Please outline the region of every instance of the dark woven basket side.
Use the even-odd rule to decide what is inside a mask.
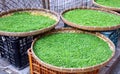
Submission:
[[[34,8],[30,9],[32,8],[29,8],[25,9],[18,9],[12,10],[5,12],[0,13],[0,17],[2,17],[10,14],[16,12],[29,11],[34,12],[32,11],[45,12],[47,14],[48,13],[55,17],[56,17],[56,23],[46,28],[40,29],[41,30],[36,30],[29,32],[10,32],[0,31],[0,35],[11,36],[23,37],[27,36],[31,36],[43,33],[50,30],[55,28],[55,27],[58,23],[60,19],[59,15],[55,12],[49,10],[43,9],[36,9]]]
[[[120,8],[118,8],[107,6],[99,4],[95,2],[97,0],[92,0],[94,5],[100,8],[106,9],[109,10],[120,12]]]
[[[94,74],[98,74],[100,68],[105,66],[113,57],[115,54],[115,47],[114,45],[108,38],[101,34],[96,32],[93,33],[89,32],[82,31],[75,29],[58,29],[60,30],[56,30],[45,34],[43,36],[50,34],[59,33],[66,33],[64,32],[71,33],[84,33],[96,35],[98,37],[102,39],[106,42],[107,42],[110,48],[113,52],[111,58],[110,58],[104,62],[97,65],[83,68],[64,68],[53,66],[44,62],[38,58],[35,54],[33,50],[33,46],[36,40],[37,40],[36,38],[32,44],[31,50],[28,50],[29,60],[31,70],[31,74],[35,74],[33,73],[40,74],[40,73],[43,74],[41,73],[48,74],[57,74],[55,73],[60,74],[70,74],[70,73],[74,74],[78,73],[81,74],[79,73],[86,74],[92,74],[90,73]]]
[[[69,11],[77,9],[90,10],[102,11],[105,12],[113,14],[120,16],[120,14],[116,12],[103,9],[97,8],[86,8],[82,7],[84,8],[80,7],[82,8],[73,8],[65,10],[61,13],[61,17],[64,23],[68,25],[68,26],[72,26],[72,27],[85,30],[92,31],[105,31],[114,30],[120,28],[120,24],[119,24],[116,26],[103,27],[91,26],[83,26],[79,24],[79,25],[74,23],[67,20],[63,17],[63,14]]]

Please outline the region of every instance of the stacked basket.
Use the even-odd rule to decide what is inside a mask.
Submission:
[[[118,1],[110,0],[92,0],[93,2],[93,6],[95,6],[95,7],[104,9],[114,11],[120,13],[120,4],[119,6],[120,2],[119,0]],[[119,28],[118,27],[116,30],[109,35],[109,38],[113,41],[116,46],[117,44],[118,39],[120,36],[119,32],[120,33]]]
[[[97,7],[109,10],[120,12],[120,4],[119,6],[120,1],[108,0],[109,1],[101,0],[92,0],[94,4],[94,6],[98,6]]]
[[[91,32],[87,32],[71,28],[63,28],[65,29],[60,29],[49,32],[44,34],[38,38],[34,40],[33,44],[32,45],[31,49],[28,50],[29,59],[30,65],[30,74],[98,74],[100,69],[106,65],[113,57],[115,53],[115,49],[114,45],[108,38],[101,34],[96,32],[92,33]],[[92,51],[91,56],[89,55],[88,55],[91,51],[92,50],[87,50],[90,52],[84,53],[83,52],[83,56],[81,55],[82,53],[80,51],[82,50],[82,52],[88,48],[86,44],[83,49],[80,44],[76,43],[77,42],[73,43],[70,42],[70,45],[68,45],[70,40],[69,39],[73,40],[80,42],[82,43],[84,40],[85,39],[81,37],[80,38],[83,39],[82,41],[79,41],[79,38],[76,40],[76,37],[79,35],[83,35],[83,34],[87,35],[91,35],[96,37],[107,43],[107,45],[110,49],[105,52],[105,54],[107,57],[107,53],[106,52],[111,51],[109,52],[113,51],[112,52],[109,57],[105,60],[103,62],[92,65],[87,65],[87,63],[91,63],[94,61],[95,62],[102,59],[103,57],[101,59],[96,59],[92,58],[88,60],[88,59],[89,58],[93,56],[94,58],[94,54],[93,54],[95,51],[96,53],[95,54],[99,55],[99,56],[96,57],[98,58],[101,56],[97,52],[98,52],[100,51],[98,50],[99,42],[98,45],[96,49]],[[90,46],[93,41],[93,44],[95,43],[94,42],[90,37],[91,42],[90,43],[85,40],[85,43],[88,43]],[[81,49],[78,48],[80,47],[76,47],[74,50],[71,46],[75,47],[73,46],[76,45],[80,46]],[[86,62],[86,65],[85,63],[83,67],[81,64],[83,64],[78,62],[82,62],[83,60],[87,60],[82,63]],[[67,35],[62,38],[60,38],[62,34],[65,35],[63,34]],[[71,58],[68,62],[65,60],[69,58],[69,57]],[[74,60],[77,59],[76,62],[73,63],[72,61]],[[73,64],[74,65],[80,66],[78,67],[74,66],[70,66]],[[71,34],[75,34],[75,38],[74,36],[70,36]],[[77,57],[75,56],[79,56],[78,59],[72,57]],[[68,42],[63,43],[60,44],[61,43],[59,42],[63,42],[66,41]],[[58,63],[59,66],[58,66],[53,63]],[[49,46],[45,46],[46,44],[50,44]],[[102,44],[101,47],[104,47],[104,44]],[[67,65],[69,65],[69,67],[64,67]],[[64,37],[67,40],[63,40]],[[94,45],[91,48],[94,49],[94,46]],[[86,56],[90,56],[89,57],[85,58]],[[62,50],[58,49],[61,48],[62,48]],[[89,38],[88,36],[86,39]],[[61,45],[55,45],[58,44],[59,44]],[[71,57],[72,52],[73,54]],[[78,55],[75,54],[79,53]],[[55,36],[59,35],[58,36],[58,37]],[[58,40],[60,41],[58,42],[57,40]],[[36,48],[37,46],[38,48],[38,49]],[[76,52],[75,53],[74,52],[75,50]],[[104,54],[100,54],[103,55],[105,55]],[[51,40],[48,39],[50,38]],[[66,47],[68,48],[63,48]],[[66,55],[68,54],[69,56]],[[64,55],[63,57],[61,56]],[[53,57],[56,56],[58,57]],[[60,60],[63,59],[62,61]],[[55,38],[59,38],[57,39]],[[71,45],[72,43],[73,45]],[[71,52],[69,52],[70,50]],[[103,53],[103,51],[101,52]],[[80,58],[81,56],[82,58]],[[83,57],[84,59],[82,59]],[[45,60],[46,58],[46,62]],[[54,38],[51,38],[52,37]],[[84,46],[84,43],[83,44]],[[45,51],[46,50],[48,51]],[[77,51],[76,50],[79,50]],[[81,60],[78,60],[79,59]],[[91,62],[90,61],[91,59]],[[49,62],[50,61],[52,62]],[[78,63],[80,64],[77,64]]]
[[[89,14],[85,12],[86,15],[84,16],[86,17],[81,17],[77,20],[79,20],[83,19],[85,21],[86,19],[86,23],[81,23],[77,24],[74,22],[70,22],[73,20],[70,20],[70,21],[66,19],[63,17],[64,13],[68,12],[73,10],[73,11],[78,9],[85,10],[85,11],[88,10],[96,11],[96,13],[101,12],[106,13],[107,12],[109,14],[113,15],[113,14],[118,16],[115,17],[120,16],[120,14],[116,12],[107,10],[106,9],[96,8],[71,8],[73,9],[69,9],[62,12],[61,15],[62,19],[65,24],[65,26],[69,26],[80,29],[88,31],[94,31],[99,32],[103,34],[109,38],[114,42],[115,46],[117,46],[117,42],[120,35],[119,32],[120,24],[119,26],[120,23],[115,24],[117,25],[109,26],[103,26],[103,28],[100,24],[99,26],[96,25],[100,23],[99,22],[105,22],[106,21],[103,16],[102,18],[105,20],[102,20],[100,19],[98,23],[97,23],[95,22],[97,21],[93,21],[98,18],[97,16],[93,14],[91,15],[89,15]],[[96,23],[96,24],[91,26],[89,26],[89,19],[91,22],[91,19],[93,24]],[[92,18],[92,16],[96,16],[96,18]],[[111,20],[110,19],[109,21],[106,22],[112,21]],[[89,16],[86,16],[87,14]],[[113,22],[117,22],[115,21],[113,21]],[[114,37],[112,36],[115,35]],[[110,17],[111,19],[111,16]]]
[[[17,10],[12,10],[5,12],[1,13],[0,15],[1,19],[0,21],[2,22],[1,25],[3,25],[0,32],[0,46],[1,56],[7,59],[8,59],[9,62],[17,68],[20,69],[26,68],[24,67],[28,66],[28,60],[27,49],[29,49],[33,40],[36,35],[46,32],[55,28],[56,24],[57,25],[59,21],[59,15],[54,12],[48,10],[42,9],[15,9]],[[45,19],[44,22],[40,21],[44,19],[39,18],[41,17],[45,18],[44,17],[49,19],[54,20],[54,23],[49,23],[49,21],[45,22]],[[36,26],[33,24],[37,23],[38,26],[37,27],[33,27]],[[44,26],[48,23],[50,25],[46,26]],[[36,17],[38,21],[35,20]],[[32,27],[29,26],[33,25],[32,26]],[[21,32],[20,30],[21,27]],[[35,19],[34,17],[35,15]],[[28,29],[29,27],[29,31]],[[29,19],[31,20],[28,20]],[[40,23],[41,22],[43,23]]]

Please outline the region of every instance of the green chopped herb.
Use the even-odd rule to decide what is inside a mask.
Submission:
[[[112,7],[120,8],[120,0],[95,0],[95,2],[97,2],[99,4]]]
[[[93,10],[84,10],[80,9],[82,10],[78,9],[74,9],[76,10],[72,10],[67,12],[63,14],[63,17],[67,20],[76,24],[84,26],[89,26],[104,27],[113,26],[120,25],[120,16],[117,16],[117,15],[105,12]]]
[[[30,31],[42,29],[48,27],[52,25],[56,22],[55,20],[48,18],[50,17],[39,15],[31,15],[31,13],[27,12],[16,12],[11,15],[0,18],[0,29],[1,31],[14,32],[29,32]]]
[[[43,61],[47,63],[51,64],[55,66],[67,68],[82,68],[96,65],[101,63],[104,62],[111,57],[112,53],[112,52],[109,47],[107,43],[101,39],[95,36],[95,35],[80,33],[82,34],[74,33],[59,33],[55,34],[49,35],[43,37],[36,41],[34,45],[33,50],[35,54],[39,58]]]

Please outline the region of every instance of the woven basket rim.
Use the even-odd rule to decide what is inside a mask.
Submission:
[[[67,12],[68,11],[75,10],[76,9],[80,9],[87,10],[85,9],[89,10],[93,10],[105,12],[113,14],[120,16],[120,14],[116,12],[104,9],[91,7],[89,8],[83,7],[79,7],[81,8],[73,8],[67,9],[65,10],[60,13],[61,18],[63,21],[65,23],[70,26],[71,26],[75,28],[86,30],[91,31],[105,31],[114,30],[120,28],[120,24],[119,24],[115,26],[104,27],[92,26],[84,26],[79,24],[79,25],[76,24],[67,20],[63,17],[63,14]]]
[[[49,34],[60,33],[68,32],[71,33],[83,33],[92,34],[102,39],[106,42],[107,42],[110,48],[113,52],[110,58],[106,60],[106,61],[101,63],[94,66],[87,67],[83,68],[65,68],[54,66],[44,62],[37,57],[34,52],[33,49],[34,44],[39,37],[34,40],[30,49],[31,49],[31,53],[32,55],[36,60],[37,61],[42,65],[47,68],[51,69],[52,70],[56,70],[60,72],[67,72],[71,73],[82,72],[86,72],[96,70],[104,66],[110,61],[111,61],[113,57],[115,54],[115,46],[114,45],[108,38],[101,34],[97,32],[92,33],[94,32],[89,32],[81,31],[76,29],[68,28],[64,29],[66,28],[61,28],[63,29],[58,29],[52,32],[47,32],[49,33],[42,35],[44,36]]]
[[[23,9],[15,9],[4,12],[0,13],[0,17],[2,17],[2,16],[10,14],[15,12],[28,11],[33,11],[31,12],[38,11],[39,12],[40,11],[52,14],[53,15],[56,17],[56,22],[52,25],[48,27],[37,30],[35,30],[27,32],[12,32],[0,31],[0,35],[11,36],[23,37],[26,36],[31,36],[43,33],[52,29],[56,27],[55,26],[59,23],[60,17],[58,14],[58,13],[55,12],[50,10],[39,8],[41,9],[31,8],[27,8]]]
[[[102,5],[97,3],[97,2],[94,1],[96,0],[92,0],[93,4],[98,5],[96,6],[101,7],[105,9],[112,10],[120,12],[120,8],[113,7],[109,6]]]

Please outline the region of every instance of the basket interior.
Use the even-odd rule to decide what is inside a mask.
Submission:
[[[63,11],[62,16],[64,19],[62,20],[66,20],[66,21],[71,23],[67,23],[68,25],[72,24],[73,25],[83,26],[90,27],[98,27],[102,28],[116,26],[120,24],[120,16],[113,13],[110,13],[106,11],[102,11],[98,9],[81,9],[78,8],[74,9],[69,9],[65,11]],[[111,19],[115,21],[110,21]]]
[[[111,58],[112,54],[113,56],[113,50],[112,52],[111,48],[107,42],[93,34],[82,33],[72,33],[66,32],[64,33],[59,33],[49,34],[42,37],[35,42],[33,46],[33,52],[39,59],[40,60],[46,63],[50,64],[54,66],[66,68],[83,68],[97,65],[102,63],[106,61]],[[103,57],[104,55],[104,59]]]
[[[54,25],[57,21],[58,23],[58,19],[57,16],[56,16],[53,14],[45,11],[35,10],[31,11],[33,10],[27,10],[29,11],[25,10],[27,11],[18,11],[10,12],[10,13],[5,15],[5,13],[0,19],[1,19],[0,22],[0,27],[1,31],[14,32],[28,32],[36,30],[38,30],[49,27],[52,25]]]
[[[118,8],[120,8],[120,1],[118,0],[95,0],[95,2],[101,5],[113,7]]]

